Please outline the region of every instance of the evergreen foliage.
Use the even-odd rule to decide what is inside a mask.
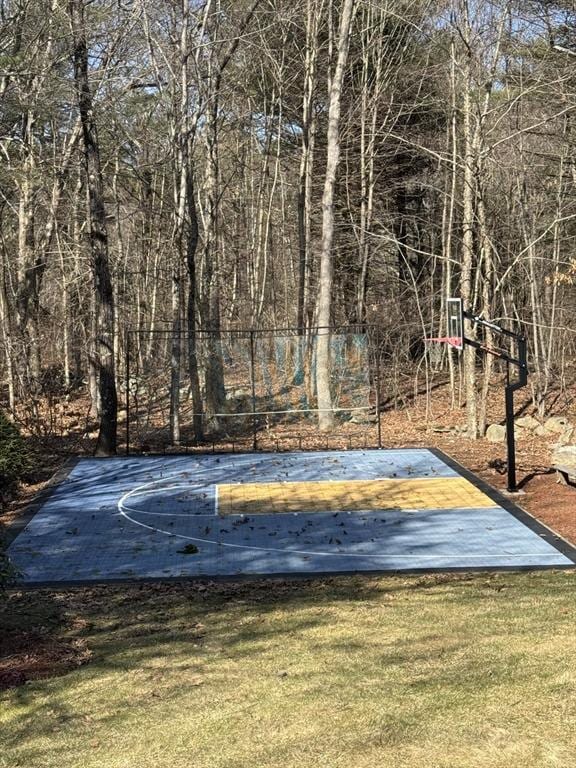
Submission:
[[[3,493],[27,472],[30,466],[30,458],[25,442],[16,426],[10,421],[4,412],[0,410],[0,512]],[[4,546],[0,538],[0,594],[13,582],[16,573],[5,552]]]
[[[16,571],[9,559],[5,551],[4,546],[0,540],[0,597],[3,591],[14,582],[16,575]]]
[[[10,421],[4,412],[0,410],[0,494],[8,488],[28,471],[30,467],[30,456],[24,440],[16,426]]]

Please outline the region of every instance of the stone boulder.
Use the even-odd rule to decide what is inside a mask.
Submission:
[[[555,447],[552,453],[552,464],[556,466],[562,466],[576,469],[576,445],[566,445],[564,446],[559,446]]]
[[[567,431],[572,426],[567,418],[562,416],[552,416],[545,421],[543,426],[546,434],[548,435],[559,434],[559,435]]]
[[[515,426],[530,432],[534,432],[541,426],[539,422],[533,417],[528,415],[519,418],[515,420]]]
[[[252,392],[251,388],[238,388],[233,390],[229,393],[229,397],[233,399],[241,399],[248,398],[252,396]]]
[[[568,426],[562,434],[558,438],[557,442],[555,443],[555,447],[561,447],[569,445],[574,443],[576,438],[576,427]]]
[[[499,424],[492,424],[488,426],[485,435],[485,437],[489,442],[496,443],[504,442],[506,439],[506,428]]]
[[[349,418],[349,423],[357,425],[361,425],[372,424],[377,423],[378,419],[377,415],[362,413],[358,413]]]

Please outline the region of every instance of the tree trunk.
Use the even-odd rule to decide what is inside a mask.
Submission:
[[[96,448],[96,455],[111,455],[116,453],[117,441],[117,396],[115,380],[114,342],[114,306],[112,282],[110,273],[103,182],[100,159],[100,152],[93,110],[93,105],[88,76],[88,56],[84,9],[84,0],[70,0],[69,6],[73,37],[74,59],[74,76],[77,90],[84,148],[84,168],[86,176],[89,202],[89,238],[95,293],[96,362],[98,367],[101,405],[99,431]]]
[[[0,260],[0,322],[5,358],[6,372],[8,388],[9,408],[12,413],[15,406],[15,381],[13,363],[14,352],[12,340],[12,331],[9,308],[6,292],[4,258],[4,253],[2,252]]]
[[[202,402],[199,373],[196,332],[196,301],[197,285],[195,256],[198,242],[198,226],[192,179],[189,174],[188,181],[188,210],[189,226],[187,240],[188,297],[187,317],[188,351],[188,369],[193,407],[193,428],[195,440],[199,443],[203,438]]]
[[[15,300],[19,340],[19,348],[22,352],[22,357],[18,360],[20,377],[25,387],[25,394],[31,392],[38,393],[39,381],[39,355],[35,330],[31,322],[37,302],[38,283],[34,257],[36,243],[33,178],[37,173],[34,151],[35,138],[33,132],[35,117],[30,109],[23,116],[22,144],[25,155],[22,170],[22,179],[19,186],[18,223],[18,257],[16,301]]]
[[[334,227],[334,191],[340,152],[339,132],[342,84],[347,60],[351,27],[355,0],[344,0],[341,13],[336,67],[331,81],[329,102],[327,148],[327,162],[322,207],[322,233],[320,263],[320,276],[317,319],[319,327],[317,345],[317,365],[316,378],[318,405],[318,423],[321,431],[327,431],[333,427],[334,419],[330,379],[330,340],[331,304],[333,277],[333,256],[332,251]]]
[[[465,309],[470,311],[475,298],[473,294],[473,272],[475,267],[474,248],[474,215],[475,181],[474,133],[472,123],[472,105],[471,92],[472,88],[471,53],[469,43],[465,52],[464,79],[463,124],[465,151],[464,166],[462,253],[460,292]],[[476,350],[472,345],[466,345],[463,352],[463,363],[468,435],[471,439],[476,439],[478,435],[476,372]],[[474,325],[466,318],[464,324],[464,333],[467,338],[475,338]],[[465,20],[467,37],[470,37],[466,3],[464,3]]]
[[[208,352],[205,374],[206,406],[207,415],[214,429],[219,429],[219,418],[215,415],[224,410],[226,398],[224,379],[224,369],[221,350],[220,327],[220,289],[221,285],[218,246],[218,107],[220,80],[220,72],[210,76],[214,83],[206,118],[206,131],[205,135],[207,152],[205,185],[206,195],[206,206],[204,236],[204,306],[205,324],[210,333],[207,344]]]
[[[316,65],[318,54],[318,32],[319,20],[323,10],[324,2],[316,3],[307,0],[306,27],[306,51],[304,81],[304,91],[302,105],[302,136],[298,199],[298,245],[299,255],[297,309],[297,327],[301,336],[308,321],[308,304],[311,254],[310,249],[312,188],[316,123],[314,104],[314,96],[316,85]]]
[[[172,277],[172,330],[170,364],[171,377],[170,382],[170,441],[172,446],[179,446],[181,437],[180,420],[180,392],[182,348],[181,329],[181,294],[179,261],[174,265],[174,273]]]

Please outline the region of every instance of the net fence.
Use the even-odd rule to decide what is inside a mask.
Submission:
[[[124,393],[126,403],[127,443],[131,452],[206,448],[206,444],[225,450],[266,449],[284,447],[317,447],[328,439],[338,439],[341,445],[376,444],[379,438],[376,338],[372,330],[345,327],[325,331],[329,336],[328,366],[330,386],[330,402],[334,425],[328,432],[318,433],[318,332],[302,334],[293,330],[196,332],[193,337],[168,331],[145,332],[131,331],[128,336]]]

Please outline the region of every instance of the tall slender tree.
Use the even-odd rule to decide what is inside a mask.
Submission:
[[[103,178],[98,137],[89,78],[89,60],[85,14],[85,0],[70,0],[69,7],[73,44],[74,75],[78,97],[78,105],[82,127],[84,167],[88,200],[89,241],[95,300],[94,311],[95,353],[99,377],[100,405],[100,420],[96,451],[96,455],[111,455],[117,452],[117,395],[115,377],[114,338],[114,298],[109,260],[109,251]]]
[[[322,205],[322,236],[320,258],[320,277],[317,310],[318,331],[316,380],[318,404],[318,422],[320,430],[327,431],[333,427],[334,421],[330,375],[330,336],[333,278],[334,192],[340,155],[340,141],[339,137],[342,87],[347,60],[355,0],[344,0],[341,11],[337,48],[336,66],[330,81],[327,144],[327,158]]]

